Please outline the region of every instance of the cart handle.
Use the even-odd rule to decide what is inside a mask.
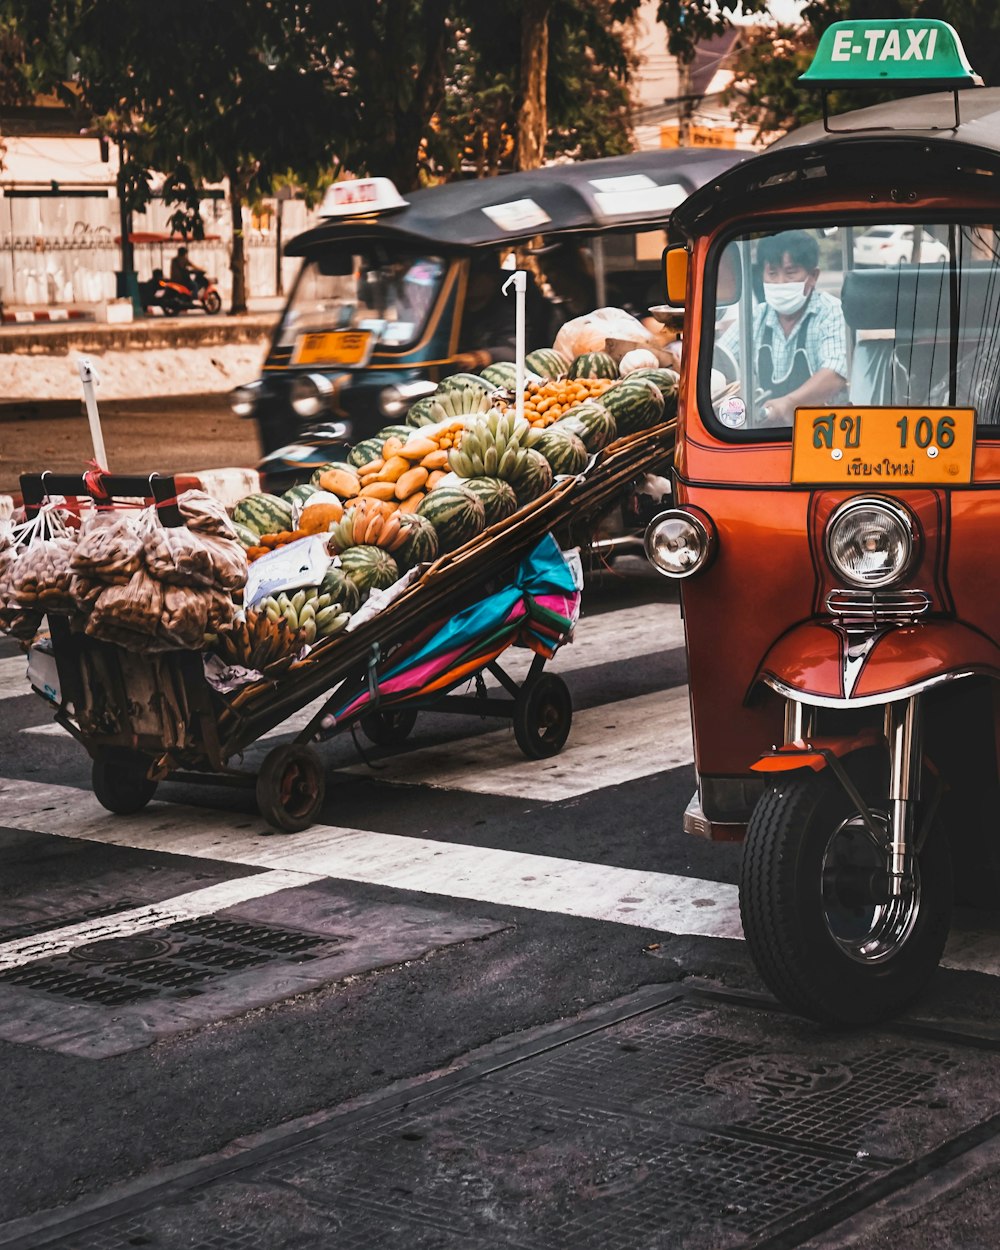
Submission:
[[[78,475],[54,473],[47,471],[40,474],[24,474],[19,478],[27,518],[32,519],[38,512],[45,499],[53,494],[80,497],[88,497],[101,502],[110,501],[116,498],[140,497],[152,501],[162,524],[168,527],[184,526],[185,522],[177,504],[176,478],[153,473],[147,476],[131,475],[119,475],[107,473]]]

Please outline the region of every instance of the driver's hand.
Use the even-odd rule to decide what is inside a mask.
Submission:
[[[761,410],[762,424],[769,426],[783,426],[792,424],[795,404],[786,397],[776,397],[767,400]]]

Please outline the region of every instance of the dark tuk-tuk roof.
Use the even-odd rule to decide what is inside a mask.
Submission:
[[[906,207],[906,197],[893,199],[888,189],[908,188],[917,181],[931,179],[952,194],[987,169],[1000,171],[1000,88],[974,88],[960,92],[957,102],[959,122],[956,126],[956,94],[949,91],[906,97],[829,118],[829,130],[819,121],[789,132],[761,153],[724,172],[689,197],[674,214],[670,222],[672,238],[682,238],[704,230],[716,216],[751,198],[753,207],[764,211],[825,178],[843,192],[853,186],[870,188],[874,206],[884,202],[897,214]]]
[[[679,187],[684,197],[740,160],[739,152],[713,149],[678,149],[637,152],[629,155],[549,166],[532,171],[461,181],[405,194],[408,206],[392,213],[362,218],[333,218],[295,237],[284,250],[289,255],[306,255],[331,243],[361,237],[427,244],[439,249],[481,247],[563,232],[595,233],[630,230],[666,222],[672,208],[662,206],[671,196],[656,196],[655,188]],[[550,220],[541,222],[537,213],[519,221],[517,211],[501,212],[501,224],[484,211],[514,205],[528,199]],[[646,179],[632,191],[615,189],[610,197],[597,184],[603,179]]]

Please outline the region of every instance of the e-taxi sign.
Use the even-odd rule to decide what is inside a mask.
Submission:
[[[980,85],[981,81],[969,64],[957,32],[949,23],[934,19],[836,21],[824,31],[809,69],[799,76],[801,82],[821,86],[877,84],[886,80],[917,81],[928,87],[952,88]]]
[[[380,177],[347,179],[333,183],[327,188],[318,214],[323,218],[369,215],[399,209],[407,206],[391,179]]]

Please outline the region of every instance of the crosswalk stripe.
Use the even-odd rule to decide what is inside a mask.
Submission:
[[[0,659],[0,699],[11,698],[30,693],[31,689],[26,679],[27,660],[25,656],[8,657]]]
[[[662,932],[719,937],[740,937],[736,887],[674,875],[355,829],[318,825],[292,837],[277,838],[246,830],[248,815],[155,803],[134,817],[110,819],[91,794],[75,788],[0,780],[3,821],[7,826],[98,842],[379,885],[399,889],[614,922]]]
[[[276,870],[222,882],[155,903],[72,925],[58,927],[44,933],[0,943],[0,971],[5,971],[44,958],[51,958],[88,943],[123,937],[216,913],[232,906],[321,879],[315,875],[283,870]]]
[[[0,805],[5,826],[139,849],[242,864],[292,874],[296,882],[324,877],[611,922],[673,934],[742,939],[736,886],[669,874],[329,826],[315,826],[293,837],[277,838],[247,830],[254,822],[244,813],[228,813],[156,802],[134,817],[109,818],[90,793],[74,788],[0,779]],[[1000,976],[1000,933],[956,928],[950,938],[941,965],[950,969]]]

